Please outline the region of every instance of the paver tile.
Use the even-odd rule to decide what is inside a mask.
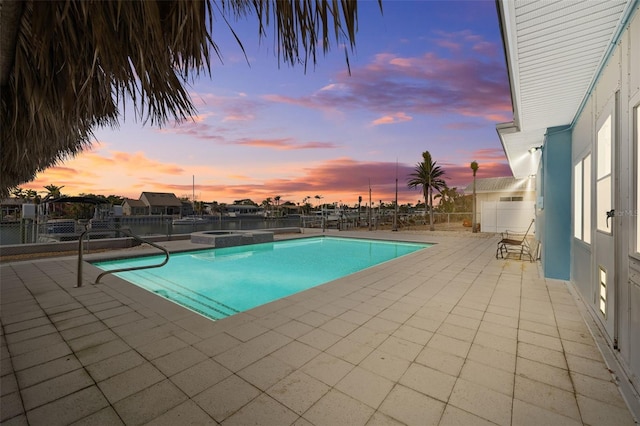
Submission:
[[[183,402],[187,399],[187,396],[183,393],[168,380],[164,380],[135,394],[121,400],[113,405],[118,414],[126,424],[142,424],[148,422]]]
[[[452,405],[447,405],[440,421],[437,426],[494,426],[495,423],[458,408]]]
[[[115,355],[98,362],[89,365],[85,367],[89,373],[96,382],[99,382],[121,373],[130,369],[136,367],[145,362],[144,358],[132,349]]]
[[[445,352],[461,357],[466,357],[468,353],[471,346],[471,343],[456,339],[443,335],[436,333],[431,339],[427,345],[427,347],[433,348]]]
[[[380,350],[398,358],[404,359],[408,361],[413,361],[423,348],[424,346],[413,342],[396,337],[391,336],[378,346],[377,350]]]
[[[565,416],[580,420],[580,414],[574,393],[566,391],[556,387],[516,375],[514,393],[514,398],[519,399],[528,403]]]
[[[270,355],[296,368],[299,368],[313,358],[317,356],[320,352],[319,350],[303,343],[296,341],[292,341],[274,352]]]
[[[601,402],[625,408],[626,404],[623,399],[618,388],[614,383],[612,378],[604,380],[573,372],[571,374],[571,378],[575,391],[576,395],[581,395],[590,399],[601,401]]]
[[[437,424],[445,408],[445,404],[418,392],[400,385],[396,385],[389,394],[380,406],[379,411],[404,424],[411,425],[432,425]]]
[[[433,348],[425,347],[417,357],[414,362],[424,365],[456,377],[458,376],[465,361],[465,358],[461,357]]]
[[[326,353],[333,355],[355,365],[359,364],[366,356],[373,351],[372,347],[355,342],[350,339],[346,338],[341,340],[326,350]]]
[[[192,345],[196,348],[205,354],[211,357],[215,356],[232,348],[242,343],[241,341],[223,332],[224,333],[218,333],[213,336]]]
[[[274,329],[279,333],[294,339],[295,339],[311,331],[314,327],[296,320],[291,320]]]
[[[319,328],[317,328],[297,338],[297,340],[322,351],[333,345],[341,339],[341,336],[324,330]]]
[[[373,409],[358,401],[336,390],[331,390],[325,395],[302,416],[316,426],[322,426],[347,425],[354,426],[365,425],[375,411]]]
[[[176,374],[169,379],[184,392],[191,397],[215,385],[232,374],[232,372],[216,362],[210,359],[208,359]]]
[[[267,393],[273,398],[300,415],[306,411],[324,395],[329,391],[330,387],[316,379],[300,371],[296,371],[283,379],[267,390]]]
[[[556,426],[582,426],[582,422],[577,420],[545,409],[528,403],[518,399],[513,400],[513,417],[512,424],[526,426],[552,425]]]
[[[90,376],[82,369],[77,369],[70,372],[53,378],[21,390],[22,397],[25,410],[29,410],[93,385],[94,383]]]
[[[125,425],[111,406],[109,406],[98,411],[71,424],[73,426],[89,426],[110,425],[108,426]]]
[[[586,397],[582,395],[577,395],[576,397],[582,418],[585,424],[594,425],[605,425],[628,426],[636,425],[627,407],[623,408],[617,405],[613,405]]]
[[[63,425],[67,425],[90,415],[108,406],[108,402],[96,386],[92,386],[46,404],[27,412],[27,418],[30,424]]]
[[[42,348],[19,355],[16,356],[11,359],[15,371],[19,371],[65,356],[69,355],[73,352],[66,343],[58,343],[48,347]]]
[[[552,366],[563,369],[567,369],[567,362],[564,353],[559,351],[550,349],[543,347],[522,342],[518,342],[517,355],[523,358]]]
[[[575,389],[567,370],[519,357],[516,364],[516,374],[520,376],[551,385],[565,390],[571,392]]]
[[[195,402],[205,411],[218,422],[222,421],[260,394],[259,390],[237,376],[233,375],[192,398]]]
[[[391,390],[393,386],[393,382],[377,374],[359,367],[355,367],[341,380],[333,387],[347,395],[360,401],[375,409],[377,409],[380,404]]]
[[[153,360],[153,364],[166,376],[171,376],[185,369],[208,359],[206,355],[198,350],[190,346],[185,347]]]
[[[300,416],[266,394],[262,394],[228,418],[222,424],[228,426],[234,425],[241,426],[248,426],[252,425],[259,426],[284,426],[293,424]]]
[[[165,426],[188,425],[216,425],[217,423],[203,410],[191,400],[187,400],[155,418],[146,424],[148,426]]]
[[[456,378],[440,371],[414,363],[409,366],[399,382],[400,384],[443,402],[447,402],[456,380]]]
[[[0,422],[6,424],[8,419],[16,419],[16,423],[20,421],[20,419],[16,417],[23,413],[24,413],[24,409],[20,394],[17,390],[16,392],[5,394],[0,397],[0,404],[2,408],[0,411]]]
[[[488,387],[479,385],[463,379],[458,379],[455,384],[449,400],[449,404],[463,410],[500,425],[511,425],[512,398],[502,393],[489,389]]]
[[[164,375],[152,365],[148,363],[144,363],[140,365],[118,374],[98,383],[100,389],[112,404],[138,392],[148,387],[165,379]]]
[[[293,366],[271,355],[269,355],[259,360],[236,373],[239,376],[259,389],[264,391],[287,376],[295,370]]]
[[[466,380],[512,397],[515,377],[513,373],[502,370],[471,360],[467,360],[462,369],[459,377]]]
[[[359,366],[395,382],[399,380],[408,368],[411,363],[405,359],[399,358],[382,351],[374,350],[359,364]]]

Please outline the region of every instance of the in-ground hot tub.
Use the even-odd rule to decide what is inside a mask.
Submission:
[[[257,244],[275,241],[273,237],[274,233],[269,231],[254,230],[252,231],[203,231],[191,233],[191,243],[206,244],[215,247],[230,247],[244,245]]]

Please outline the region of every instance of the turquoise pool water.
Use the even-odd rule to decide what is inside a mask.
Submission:
[[[168,264],[160,268],[118,273],[116,275],[138,286],[162,296],[213,319],[223,318],[339,278],[386,261],[429,247],[427,244],[326,237],[315,237],[302,239],[173,254]],[[99,268],[106,270],[159,263],[163,255],[93,263]]]

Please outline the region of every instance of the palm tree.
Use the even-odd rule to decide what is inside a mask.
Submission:
[[[348,50],[354,50],[357,25],[357,5],[355,1],[325,1],[231,0],[222,2],[204,1],[164,0],[87,2],[82,0],[51,0],[47,1],[2,1],[0,17],[0,122],[3,126],[0,193],[31,180],[37,173],[92,145],[94,128],[119,125],[120,107],[132,99],[137,119],[159,125],[188,118],[196,112],[186,85],[202,72],[210,75],[211,55],[222,56],[212,34],[214,23],[225,22],[243,50],[243,46],[232,28],[233,23],[250,16],[255,18],[258,37],[263,38],[271,24],[278,62],[306,67],[316,63],[318,52],[325,53],[335,46],[343,47],[348,68]]]
[[[446,173],[433,160],[428,150],[422,153],[423,161],[415,165],[414,172],[410,174],[410,178],[408,182],[408,187],[413,188],[422,187],[423,195],[426,202],[427,198],[430,212],[429,219],[430,231],[435,230],[433,212],[433,191],[441,192],[447,186],[442,177]]]
[[[265,211],[265,214],[270,215],[270,208],[272,204],[272,199],[273,198],[269,197],[267,198],[261,202],[261,204]]]
[[[280,208],[279,208],[281,197],[282,196],[278,195],[274,197],[275,204],[276,208],[276,216],[280,216]]]
[[[318,203],[323,197],[320,195],[315,195],[315,197],[314,198],[318,200]],[[320,204],[317,205],[320,207]]]
[[[460,196],[456,187],[450,188],[447,187],[441,190],[440,193],[434,196],[435,199],[440,198],[441,200],[439,204],[439,207],[441,211],[449,213],[455,212],[456,208],[456,201]]]
[[[25,196],[25,191],[23,188],[19,187],[15,187],[11,189],[11,195],[12,195],[16,198],[24,198]]]
[[[472,232],[477,234],[476,213],[476,174],[479,167],[478,162],[474,161],[469,165],[473,172],[473,193],[472,216]]]
[[[65,187],[63,186],[59,186],[51,184],[43,187],[48,191],[48,193],[46,197],[47,199],[58,198],[62,196],[61,191],[61,189]]]

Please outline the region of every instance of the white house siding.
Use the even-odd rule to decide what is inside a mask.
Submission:
[[[614,196],[614,206],[617,214],[613,221],[615,236],[615,282],[610,290],[617,303],[609,308],[610,315],[614,315],[618,325],[611,331],[611,318],[604,318],[598,307],[598,285],[596,281],[597,219],[603,212],[596,212],[596,162],[592,161],[591,210],[592,236],[590,245],[573,237],[572,243],[571,280],[591,308],[593,316],[600,322],[612,347],[617,347],[619,356],[635,389],[640,392],[640,255],[636,250],[637,209],[637,150],[634,140],[634,107],[640,106],[640,13],[636,10],[618,41],[617,46],[600,75],[595,86],[574,126],[572,136],[572,159],[574,165],[589,153],[596,153],[597,121],[613,102],[615,138],[614,142],[618,151],[614,164],[616,169],[613,177],[617,187]]]

